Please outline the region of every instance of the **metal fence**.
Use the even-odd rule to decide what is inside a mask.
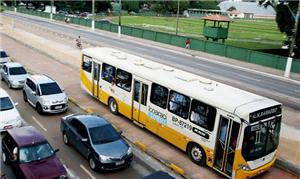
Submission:
[[[200,40],[195,38],[191,38],[191,43],[190,48],[193,50],[201,51],[234,59],[250,63],[256,64],[273,68],[281,70],[284,70],[286,65],[287,57],[286,57],[264,53],[248,49],[223,44],[204,40]],[[126,26],[122,26],[122,34],[139,38],[155,41],[180,47],[185,47],[185,42],[188,37],[178,36],[171,34],[143,29],[132,27]],[[118,25],[106,22],[96,21],[95,24],[95,28],[116,33],[118,32]],[[33,15],[46,18],[50,18],[50,14],[48,13],[29,10],[22,8],[18,8],[17,12]],[[69,17],[71,23],[89,27],[91,26],[91,20],[74,17]],[[294,59],[291,71],[296,73],[300,73],[300,59]],[[53,19],[60,21],[62,21],[66,18],[63,15],[53,14]],[[13,11],[14,8],[5,7],[5,9]]]

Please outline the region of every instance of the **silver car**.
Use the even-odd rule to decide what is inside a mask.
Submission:
[[[9,88],[23,88],[27,77],[27,73],[23,66],[21,64],[13,62],[8,62],[7,64],[6,62],[0,70],[1,80],[3,80],[8,83]]]
[[[29,102],[33,107],[35,107],[38,113],[41,114],[46,113],[44,112],[51,113],[57,113],[66,111],[68,108],[68,98],[63,89],[62,90],[56,81],[45,75],[29,75],[26,80],[23,90],[23,94],[24,100],[25,102]]]
[[[10,58],[9,60],[9,57],[3,49],[0,49],[0,69],[3,65],[4,64],[6,63],[9,62]]]

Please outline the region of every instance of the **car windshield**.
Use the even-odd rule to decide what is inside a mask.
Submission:
[[[12,75],[21,75],[26,74],[26,70],[22,67],[12,67],[14,68],[9,68],[9,74]]]
[[[40,84],[41,91],[42,95],[49,95],[62,93],[61,89],[60,88],[57,84],[58,83],[52,82],[54,83],[50,83]]]
[[[249,161],[257,159],[267,155],[272,152],[275,151],[279,143],[279,135],[280,131],[281,117],[277,117],[277,118],[260,123],[255,125],[249,126],[245,128],[243,145],[242,148],[242,154],[247,161]]]
[[[20,163],[28,163],[30,162],[42,160],[46,158],[51,157],[55,153],[51,146],[50,147],[49,143],[45,142],[46,143],[41,143],[36,145],[23,147],[24,148],[20,148],[19,153],[19,157]]]
[[[0,56],[1,58],[5,58],[9,56],[3,51],[0,51]]]
[[[97,127],[89,128],[89,131],[91,138],[93,144],[98,144],[109,143],[117,140],[120,139],[120,136],[118,132],[109,124],[106,125]]]
[[[0,111],[4,111],[9,110],[14,108],[14,104],[13,106],[12,102],[9,97],[4,97],[0,98]]]

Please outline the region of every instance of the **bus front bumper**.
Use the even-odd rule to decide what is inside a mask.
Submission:
[[[248,170],[250,171],[243,170],[241,169],[236,171],[236,176],[235,178],[239,179],[250,178],[254,177],[258,175],[267,171],[268,170],[275,164],[276,159],[274,156],[274,159],[269,163],[268,163],[265,165],[254,170]]]

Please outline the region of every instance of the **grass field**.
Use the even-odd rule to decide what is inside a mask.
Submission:
[[[234,22],[230,24],[229,33],[229,38],[225,42],[226,44],[253,49],[273,49],[280,48],[284,40],[284,36],[278,29],[275,20],[254,20],[234,19]],[[176,28],[176,17],[161,17],[139,16],[122,16],[122,25],[126,25],[128,26],[163,32],[171,33],[175,34]],[[203,25],[204,21],[198,18],[180,18],[178,27],[179,27],[178,31],[179,35],[194,37],[200,39],[204,39],[202,34],[203,30]],[[114,23],[118,23],[118,17],[113,17],[112,20]]]

